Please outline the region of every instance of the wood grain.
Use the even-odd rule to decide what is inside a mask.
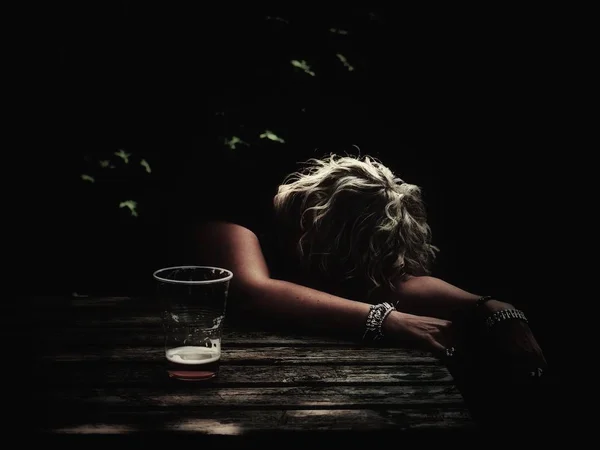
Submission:
[[[431,407],[446,405],[460,406],[463,402],[462,397],[454,386],[405,385],[375,386],[303,386],[251,388],[247,387],[193,386],[179,383],[166,389],[160,386],[149,388],[118,388],[60,389],[50,391],[47,397],[51,402],[79,410],[89,408],[110,409],[116,411],[129,410],[145,411],[160,408],[216,408],[233,410],[266,408],[271,409],[356,409],[389,408],[421,405]]]
[[[453,379],[447,369],[439,366],[423,365],[380,365],[367,366],[344,366],[328,365],[324,366],[306,365],[221,365],[219,375],[213,384],[221,386],[242,385],[246,386],[301,385],[348,385],[367,384],[390,385],[417,385],[428,384],[453,385]],[[47,386],[58,387],[95,387],[130,386],[134,387],[169,386],[172,381],[168,379],[164,365],[160,363],[132,365],[128,363],[53,363],[39,369],[44,375],[41,381]]]
[[[169,432],[181,432],[210,435],[242,435],[254,432],[275,431],[311,431],[409,430],[470,428],[472,424],[469,414],[461,409],[449,408],[426,410],[415,408],[405,408],[398,410],[339,409],[333,410],[287,410],[185,411],[152,411],[141,416],[137,413],[126,412],[89,415],[80,423],[70,423],[66,421],[56,420],[46,426],[46,431],[71,434],[125,434],[164,431]]]
[[[383,431],[471,429],[474,424],[451,375],[438,359],[429,353],[410,349],[377,347],[367,348],[360,343],[312,334],[282,333],[225,327],[223,339],[223,355],[219,376],[211,382],[202,384],[173,381],[166,375],[161,320],[153,298],[103,297],[41,297],[32,299],[25,306],[34,312],[36,361],[30,373],[39,380],[30,387],[38,399],[37,420],[42,428],[54,435],[116,435],[163,431],[180,436],[187,433],[206,436],[250,436],[268,432]],[[264,434],[268,443],[271,434]]]
[[[42,330],[39,335],[45,342],[63,346],[67,345],[106,345],[110,346],[124,344],[131,346],[143,345],[162,346],[164,341],[162,326],[158,325],[153,327],[132,327],[114,326],[109,329],[89,327],[84,326],[73,328],[54,328]],[[229,346],[283,346],[287,345],[300,346],[318,346],[329,345],[352,346],[356,347],[357,343],[351,341],[323,336],[290,334],[256,331],[242,331],[225,328],[223,332],[223,338]]]
[[[359,347],[353,348],[344,347],[340,348],[336,347],[281,347],[229,348],[223,343],[221,364],[285,364],[289,365],[300,364],[367,365],[380,364],[394,365],[421,364],[439,364],[439,361],[428,353],[409,350],[390,348],[381,348],[367,349]],[[45,360],[60,361],[110,361],[135,362],[161,362],[164,358],[164,348],[152,346],[127,347],[123,346],[111,348],[86,346],[79,351],[75,352],[58,351],[54,354],[42,356]]]

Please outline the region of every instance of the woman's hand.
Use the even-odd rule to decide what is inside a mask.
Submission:
[[[437,355],[444,354],[447,348],[451,347],[451,322],[446,320],[424,316],[420,316],[404,313],[398,311],[394,311],[388,315],[383,323],[382,330],[386,339],[401,345],[412,346],[425,350],[430,351]]]
[[[496,350],[502,358],[509,362],[512,367],[529,371],[529,374],[533,376],[540,376],[542,371],[547,368],[547,363],[542,351],[528,324],[522,320],[516,319],[508,319],[497,323],[487,330],[491,337]],[[484,313],[481,317],[483,318],[502,310],[511,309],[515,309],[513,305],[495,300],[490,300],[481,306]]]

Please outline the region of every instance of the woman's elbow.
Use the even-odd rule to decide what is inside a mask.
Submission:
[[[271,278],[264,276],[256,276],[254,277],[244,277],[232,282],[229,291],[230,302],[229,303],[231,312],[238,313],[256,309],[260,300],[265,298]]]

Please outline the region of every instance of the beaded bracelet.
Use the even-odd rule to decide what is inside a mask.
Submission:
[[[366,321],[365,333],[363,335],[363,340],[371,340],[375,341],[380,340],[383,338],[382,326],[383,322],[391,312],[395,310],[395,307],[389,303],[386,302],[371,306]]]
[[[498,311],[487,317],[485,322],[487,327],[491,328],[498,323],[505,320],[518,319],[528,323],[528,320],[525,315],[521,310],[513,309],[503,309],[505,310]]]
[[[513,309],[505,309],[496,312],[487,317],[485,321],[486,326],[490,329],[499,322],[504,320],[515,319],[521,320],[528,324],[528,320],[525,315],[521,310]],[[491,296],[481,296],[476,302],[476,308],[481,306],[488,301],[494,298]]]

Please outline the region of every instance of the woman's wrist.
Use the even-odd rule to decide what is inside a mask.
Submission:
[[[397,323],[398,320],[403,313],[396,310],[391,312],[390,312],[383,322],[381,329],[383,334],[386,338],[390,338],[396,333]]]
[[[410,337],[410,332],[407,331],[412,327],[410,325],[413,321],[422,316],[416,316],[412,314],[394,310],[387,316],[382,325],[382,332],[385,340],[394,342],[403,341]],[[414,336],[410,339],[414,341]]]
[[[384,302],[379,304],[375,304],[371,306],[366,320],[365,329],[363,336],[363,340],[376,341],[383,339],[385,333],[383,325],[390,314],[395,311],[395,307],[390,303]]]
[[[491,299],[480,305],[479,308],[487,315],[492,314],[499,311],[509,309],[516,309],[512,304],[506,302],[500,301],[492,297]]]

